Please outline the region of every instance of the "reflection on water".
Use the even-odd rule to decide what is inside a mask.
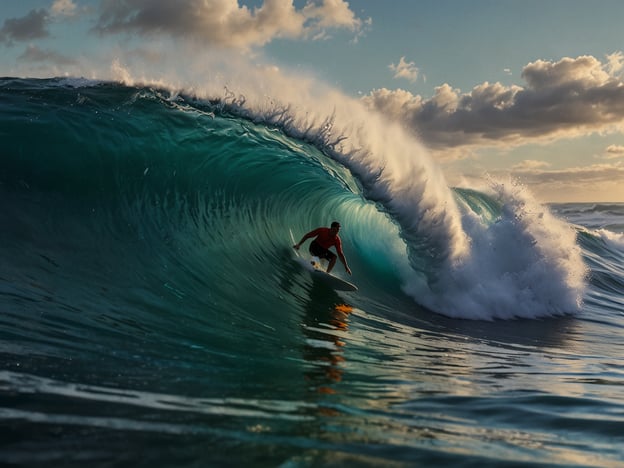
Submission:
[[[308,401],[316,401],[320,395],[334,395],[338,393],[338,384],[342,382],[346,366],[345,350],[348,340],[349,316],[353,309],[351,305],[345,304],[343,299],[333,290],[321,282],[314,282],[309,292],[309,298],[306,302],[302,319],[303,343],[302,356],[306,363],[304,370],[304,375],[306,387],[311,396]],[[318,414],[322,416],[337,416],[340,412],[317,400]]]
[[[305,335],[305,342],[303,352],[304,359],[312,364],[304,374],[309,383],[309,388],[319,393],[330,394],[336,393],[335,384],[342,381],[345,359],[344,350],[348,328],[348,317],[353,309],[350,305],[341,303],[334,305],[330,308],[323,309],[305,315],[303,325],[303,331]]]

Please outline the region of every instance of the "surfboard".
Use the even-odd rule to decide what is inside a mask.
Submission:
[[[327,273],[323,268],[320,259],[314,256],[308,259],[298,251],[293,249],[295,252],[297,262],[310,272],[314,278],[323,282],[335,290],[346,291],[357,291],[358,289],[356,285],[340,278],[330,273]],[[291,246],[296,243],[292,231],[290,231],[291,240],[292,242]]]

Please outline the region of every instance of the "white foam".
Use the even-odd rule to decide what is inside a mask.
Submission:
[[[602,239],[611,247],[621,251],[624,250],[624,233],[614,232],[607,229],[598,229],[595,233]]]
[[[470,254],[463,261],[443,271],[437,283],[431,286],[431,294],[423,294],[420,282],[414,288],[409,282],[406,291],[422,299],[428,307],[450,316],[477,319],[504,319],[520,317],[531,318],[577,312],[580,308],[586,281],[586,268],[576,241],[576,234],[571,226],[553,216],[548,209],[536,202],[525,187],[511,183],[493,185],[493,193],[503,205],[502,214],[493,224],[485,222],[475,215],[467,212],[464,217],[464,228],[471,240]]]

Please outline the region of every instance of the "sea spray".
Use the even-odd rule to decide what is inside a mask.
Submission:
[[[539,204],[525,187],[520,184],[510,181],[503,183],[492,181],[489,207],[499,203],[498,216],[491,221],[483,214],[477,215],[466,203],[463,218],[463,228],[471,240],[470,255],[461,263],[440,273],[438,283],[432,285],[432,294],[426,294],[408,284],[406,291],[418,298],[434,310],[455,317],[479,319],[506,319],[518,317],[529,318],[574,313],[580,310],[586,282],[586,269],[579,247],[576,242],[576,233],[570,226],[552,215],[547,208]]]

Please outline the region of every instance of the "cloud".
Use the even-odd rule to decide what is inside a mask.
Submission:
[[[51,13],[55,16],[66,16],[70,17],[75,15],[77,12],[77,7],[73,0],[55,0],[51,7]]]
[[[354,15],[347,2],[340,0],[324,0],[320,2],[311,2],[298,11],[292,2],[280,0],[267,0],[260,6],[252,10],[245,6],[240,6],[237,0],[184,0],[156,2],[151,0],[127,0],[123,2],[112,0],[103,0],[99,16],[95,30],[101,34],[128,33],[136,33],[145,35],[160,34],[196,40],[206,45],[215,45],[232,48],[249,49],[264,45],[276,38],[298,39],[323,36],[328,29],[346,29],[356,33],[361,29],[363,22]]]
[[[595,201],[615,201],[622,200],[624,196],[624,189],[620,181],[624,179],[624,164],[620,162],[605,164],[597,164],[557,169],[549,169],[539,161],[526,161],[509,170],[493,170],[487,171],[488,175],[496,180],[512,180],[528,187],[539,199],[550,202]],[[465,174],[458,185],[467,184],[473,186],[483,183],[483,174]]]
[[[405,62],[405,56],[401,57],[398,66],[393,63],[388,67],[394,72],[395,72],[394,77],[396,79],[405,79],[411,82],[416,82],[419,74],[419,69],[416,67],[414,62]]]
[[[310,2],[303,9],[303,15],[312,23],[316,23],[316,28],[345,28],[354,31],[360,28],[362,24],[361,20],[357,19],[352,11],[350,10],[348,2],[341,0],[323,0],[321,4]]]
[[[515,146],[532,142],[545,141],[619,129],[624,126],[624,83],[619,73],[622,69],[622,53],[615,53],[607,57],[604,63],[591,56],[564,58],[556,62],[539,60],[529,64],[523,69],[522,76],[526,83],[524,87],[484,82],[465,94],[447,84],[437,87],[432,98],[426,99],[403,90],[377,89],[362,99],[369,108],[375,109],[417,131],[426,144],[433,149],[450,149],[465,146]]]
[[[47,37],[49,33],[46,28],[47,24],[48,12],[44,9],[31,10],[25,17],[6,19],[0,31],[0,41],[11,44],[15,41],[27,41]]]
[[[607,69],[609,73],[614,75],[620,72],[624,69],[624,54],[621,52],[617,52],[607,56]]]
[[[520,178],[524,182],[530,185],[535,185],[550,184],[585,185],[608,183],[624,179],[624,165],[619,162],[611,164],[596,164],[587,166],[567,168],[558,170],[549,170],[529,169],[513,171],[513,175]]]
[[[514,166],[513,166],[512,170],[517,171],[531,171],[548,167],[551,165],[545,161],[531,160],[525,160],[520,163]]]
[[[63,66],[68,65],[72,65],[77,63],[74,59],[67,57],[51,50],[45,50],[33,45],[29,45],[27,49],[18,57],[18,60],[33,62],[48,62],[57,65]]]
[[[603,159],[615,159],[624,157],[624,146],[620,145],[609,145],[605,150],[605,154],[603,155]]]

